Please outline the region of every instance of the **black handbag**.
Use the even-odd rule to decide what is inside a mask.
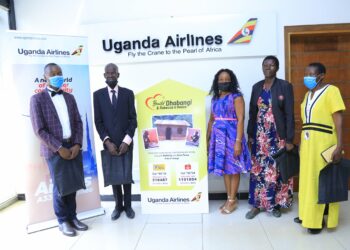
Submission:
[[[277,167],[280,173],[282,180],[283,183],[288,183],[288,179],[292,177],[296,176],[299,174],[300,166],[300,161],[298,145],[297,147],[295,144],[293,149],[289,151],[286,150],[286,148],[283,148],[276,153],[276,154],[272,155],[276,163],[276,167]]]
[[[53,167],[53,177],[59,193],[61,196],[65,196],[69,194],[73,193],[81,189],[86,189],[84,178],[84,173],[82,157],[82,152],[80,151],[76,158],[71,160],[66,160],[58,155],[56,155],[50,159],[50,161]]]
[[[120,156],[111,155],[107,150],[101,150],[101,156],[102,166],[104,178],[104,186],[113,185],[128,184],[133,183],[132,176],[132,151],[129,149],[126,153]]]
[[[320,171],[319,179],[318,200],[318,204],[324,204],[336,202],[347,201],[348,199],[348,181],[350,174],[350,160],[342,159],[339,163],[335,164],[331,163],[329,164]]]

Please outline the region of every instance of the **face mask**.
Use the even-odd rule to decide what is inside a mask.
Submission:
[[[230,88],[231,83],[229,82],[224,83],[218,84],[218,88],[220,91],[224,91],[225,92],[229,90]]]
[[[118,82],[117,80],[106,80],[106,84],[112,89],[114,89],[116,86]]]
[[[61,88],[64,82],[64,80],[63,76],[58,75],[56,76],[50,77],[49,80],[50,85],[56,88]]]
[[[316,81],[316,77],[314,76],[305,76],[304,79],[304,85],[310,90],[314,89],[318,84]]]

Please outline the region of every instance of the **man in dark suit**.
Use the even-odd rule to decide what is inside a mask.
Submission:
[[[79,155],[83,137],[83,126],[74,96],[61,90],[64,80],[61,69],[56,63],[50,63],[45,66],[44,71],[44,77],[47,82],[47,88],[40,93],[33,95],[30,102],[30,113],[32,125],[35,133],[41,142],[40,151],[41,155],[45,158],[49,168],[51,177],[53,181],[53,203],[55,214],[58,220],[60,230],[64,235],[71,236],[76,236],[76,230],[84,231],[88,229],[88,226],[78,220],[76,216],[76,192],[62,196],[59,191],[57,186],[63,180],[59,180],[54,176],[58,161],[63,162],[72,162],[77,160],[81,161],[81,157],[76,157]],[[83,162],[78,162],[81,166]],[[63,159],[68,161],[59,161]]]
[[[117,164],[112,164],[109,177],[113,176],[107,185],[112,184],[113,193],[116,203],[115,208],[111,216],[112,221],[120,217],[122,211],[125,210],[127,217],[131,219],[136,215],[131,206],[131,195],[132,171],[132,150],[133,146],[132,139],[137,125],[134,101],[134,92],[128,89],[118,86],[119,71],[117,65],[110,63],[105,66],[105,71],[104,76],[106,80],[107,87],[97,90],[93,95],[95,125],[105,149],[111,158],[124,157],[122,167]],[[128,173],[127,176],[116,176],[119,168],[123,168],[123,173]],[[124,196],[123,198],[122,186],[123,186]],[[106,184],[106,175],[105,182]]]

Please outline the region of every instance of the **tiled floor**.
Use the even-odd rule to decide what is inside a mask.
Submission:
[[[176,250],[188,249],[192,250],[209,249],[218,250],[247,249],[251,250],[266,249],[308,249],[327,250],[350,249],[350,202],[344,202],[341,206],[339,227],[335,230],[324,230],[318,235],[310,235],[299,225],[293,222],[293,218],[297,216],[297,204],[290,210],[283,213],[281,218],[275,218],[266,213],[260,213],[254,220],[246,220],[244,216],[249,208],[247,201],[240,201],[238,209],[232,215],[221,215],[218,209],[222,201],[210,201],[210,214],[196,215],[141,215],[140,202],[134,202],[133,206],[136,212],[135,220],[127,219],[124,212],[119,220],[112,222],[109,217],[113,209],[113,202],[103,202],[102,206],[106,209],[106,215],[84,220],[91,227],[88,231],[80,233],[76,238],[65,237],[55,228],[31,234],[26,234],[26,208],[24,202],[19,202],[4,210],[0,211],[0,249],[4,250],[11,249],[89,249],[101,250],[106,249],[127,250],[131,249],[144,250]]]

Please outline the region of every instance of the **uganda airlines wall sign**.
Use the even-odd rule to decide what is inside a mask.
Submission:
[[[276,16],[272,13],[266,13],[257,15],[244,15],[240,16],[234,15],[209,16],[143,20],[139,21],[127,22],[108,23],[89,25],[85,27],[89,35],[89,45],[93,48],[89,52],[91,56],[91,63],[97,65],[112,61],[123,63],[169,60],[178,60],[212,58],[225,58],[255,56],[263,56],[269,54],[276,54]]]

